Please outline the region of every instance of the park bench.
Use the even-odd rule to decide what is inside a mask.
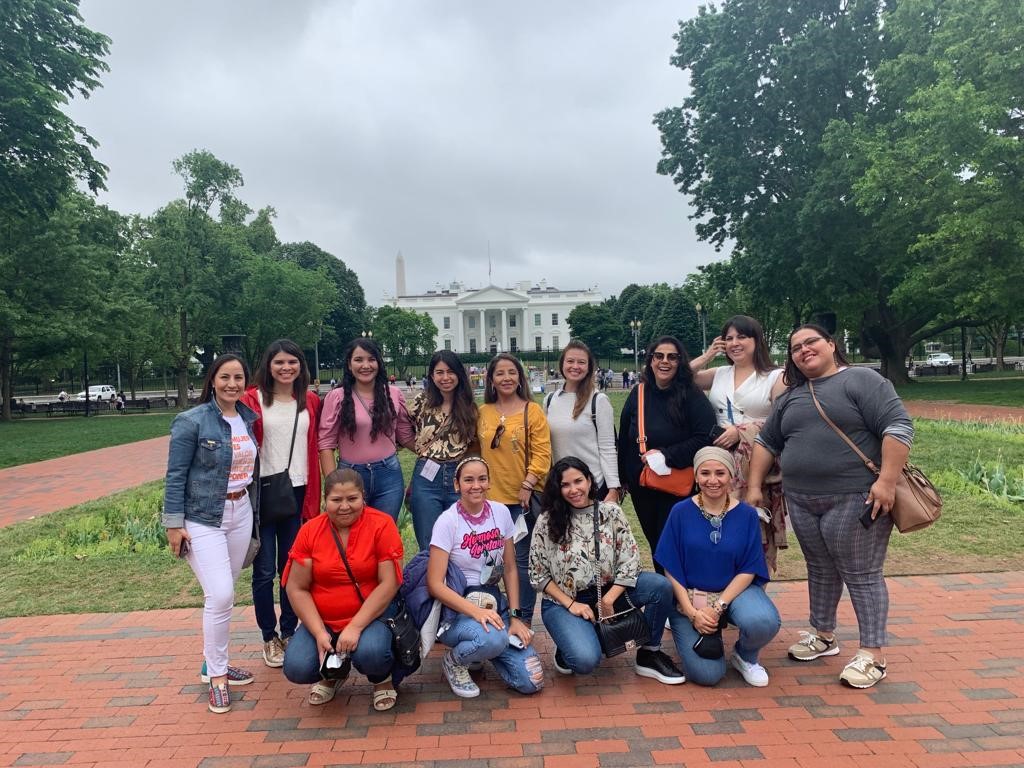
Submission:
[[[150,400],[146,398],[139,400],[130,400],[125,402],[120,412],[121,414],[134,413],[148,413],[150,409]]]

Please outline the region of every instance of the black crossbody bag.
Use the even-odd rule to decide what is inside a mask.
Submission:
[[[650,633],[644,615],[632,603],[625,592],[615,602],[613,615],[604,615],[602,607],[602,592],[600,558],[599,507],[596,501],[593,508],[594,518],[595,576],[597,602],[595,610],[598,620],[595,624],[600,646],[605,656],[610,658],[641,646],[648,641]]]
[[[420,633],[412,619],[404,599],[399,596],[397,603],[397,610],[394,616],[382,620],[392,634],[392,652],[400,664],[411,672],[419,668],[421,663],[420,648]],[[365,599],[349,564],[337,532],[331,523],[330,529],[345,568],[361,602],[365,604]]]

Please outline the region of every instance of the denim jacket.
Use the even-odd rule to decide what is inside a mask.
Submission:
[[[231,427],[224,419],[216,401],[212,399],[176,416],[171,425],[171,434],[162,519],[164,528],[183,528],[185,519],[216,527],[221,525],[232,458]],[[239,401],[235,407],[245,423],[254,447],[258,446],[253,426],[259,416],[251,409]],[[253,479],[248,489],[254,517],[259,507],[259,462],[257,458]]]

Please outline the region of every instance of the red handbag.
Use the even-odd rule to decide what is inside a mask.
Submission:
[[[659,475],[644,463],[639,480],[642,487],[660,491],[681,498],[690,496],[694,483],[694,471],[692,467],[680,468],[670,468],[670,475]],[[644,401],[644,383],[639,383],[638,388],[638,441],[641,457],[647,452],[647,442],[645,430]]]

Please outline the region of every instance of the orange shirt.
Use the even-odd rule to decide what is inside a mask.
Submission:
[[[362,604],[343,563],[331,531],[332,522],[325,513],[302,525],[289,554],[289,561],[281,580],[285,585],[293,561],[304,562],[312,559],[311,595],[324,624],[331,630],[339,632],[344,629],[358,611]],[[350,528],[345,554],[364,597],[368,596],[378,585],[378,563],[393,560],[399,584],[402,578],[401,565],[403,557],[403,546],[397,526],[388,514],[366,506],[362,514]]]

